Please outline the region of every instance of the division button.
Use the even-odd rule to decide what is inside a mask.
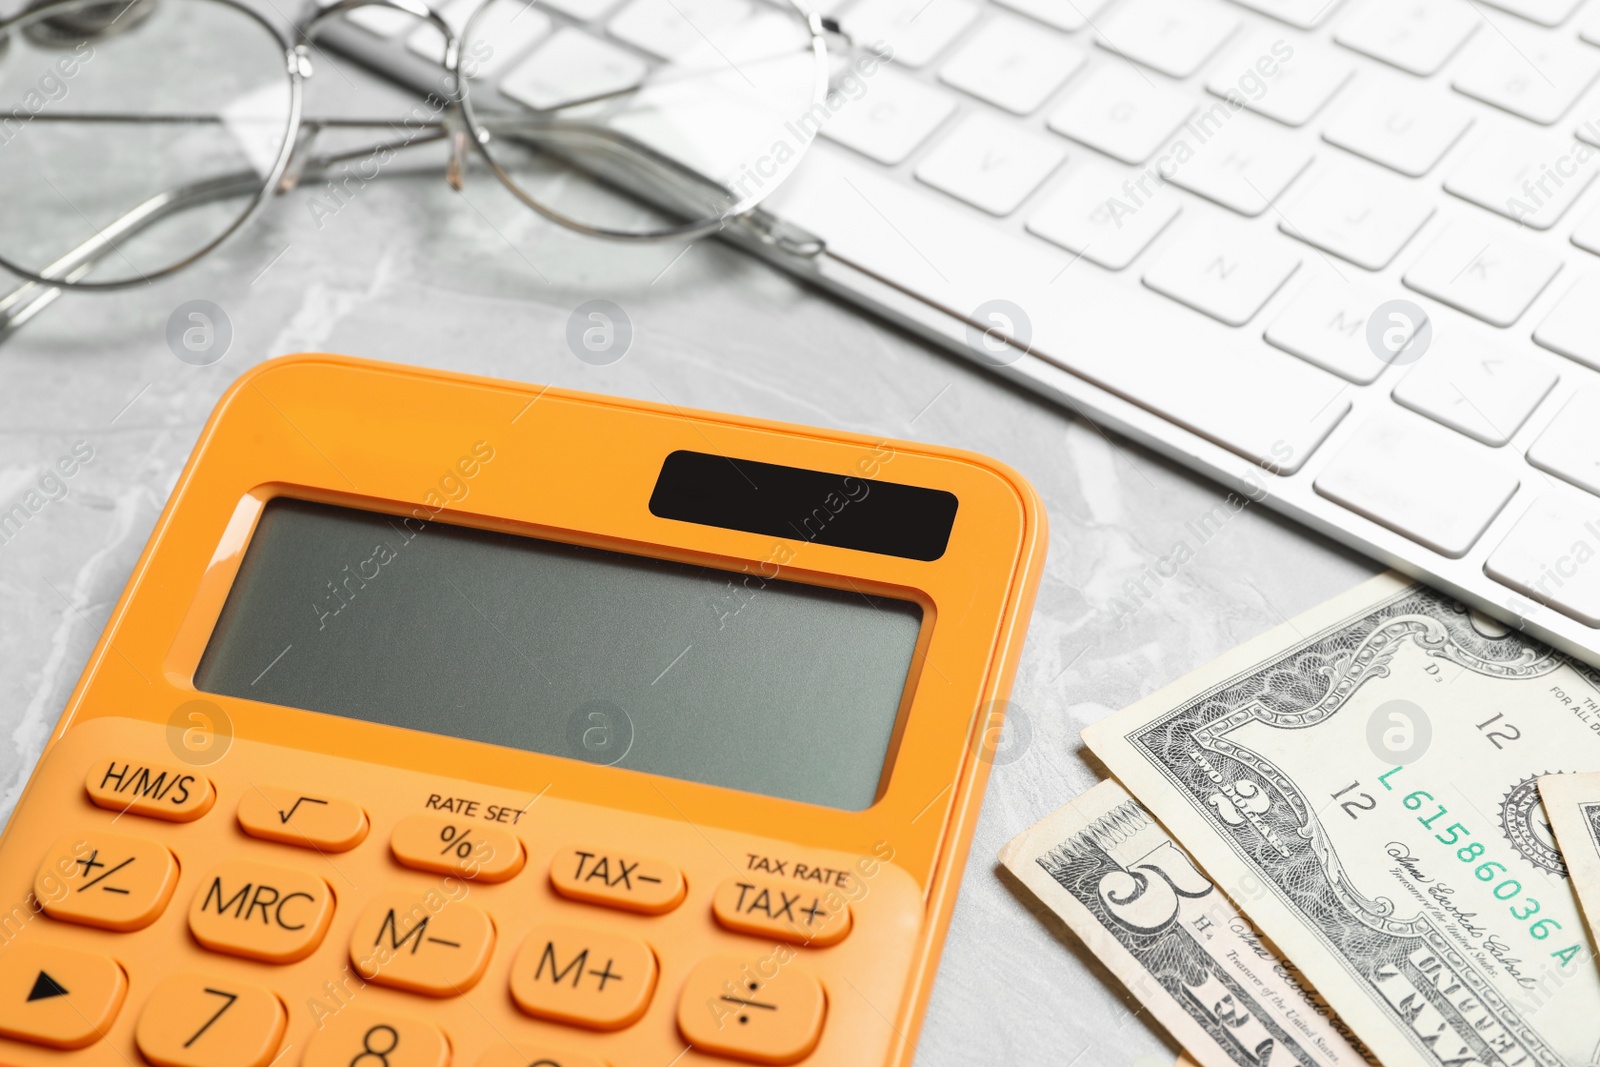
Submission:
[[[503,1043],[480,1058],[476,1067],[608,1067],[603,1061],[590,1056],[550,1046],[543,1043],[530,1043],[519,1039],[515,1045]]]
[[[267,989],[225,978],[180,973],[166,979],[149,995],[136,1027],[135,1040],[144,1058],[157,1067],[265,1067],[276,1057],[285,1030],[286,1014],[283,1004]]]
[[[238,821],[244,833],[257,838],[332,853],[343,852],[353,848],[365,838],[369,828],[367,816],[360,806],[350,801],[269,785],[252,785],[247,788],[240,800],[237,812]]]
[[[326,933],[335,906],[329,887],[322,879],[298,870],[234,859],[212,868],[200,879],[189,910],[189,927],[196,940],[209,950],[274,963],[296,962],[313,952]]]
[[[451,1044],[442,1030],[411,1015],[363,1010],[355,1007],[346,1007],[322,1021],[321,1026],[312,1036],[301,1059],[301,1067],[398,1067],[450,1067]]]
[[[193,821],[209,811],[217,797],[209,779],[191,769],[141,761],[112,758],[93,765],[86,778],[86,790],[90,800],[100,808],[178,822]]]
[[[0,1035],[59,1049],[81,1049],[101,1039],[125,1000],[128,982],[120,966],[109,957],[32,941],[11,944],[0,956]]]
[[[686,885],[681,869],[662,861],[592,848],[568,847],[557,852],[551,862],[550,876],[553,888],[566,898],[646,914],[663,914],[677,907],[686,895]]]
[[[769,958],[730,956],[711,957],[694,968],[684,985],[676,1017],[681,1035],[698,1050],[764,1064],[791,1064],[811,1054],[820,1036],[827,1006],[823,988],[818,980],[793,962],[774,968]],[[768,969],[777,971],[768,978]]]
[[[601,1030],[621,1029],[638,1020],[647,1008],[657,980],[657,961],[649,945],[634,937],[585,927],[548,923],[534,927],[522,945],[512,965],[510,985],[513,999],[523,1011],[535,1017]]]
[[[362,978],[378,984],[434,996],[458,995],[470,989],[482,977],[494,948],[495,930],[489,916],[480,909],[430,893],[385,892],[369,903],[354,927],[350,945],[350,960]]]
[[[154,921],[168,904],[178,878],[178,866],[171,852],[158,841],[90,830],[60,838],[49,851],[36,874],[33,891],[47,915],[59,920],[122,932],[140,929]]]
[[[713,897],[713,912],[719,923],[732,931],[817,947],[827,947],[842,941],[851,929],[852,919],[849,903],[836,891],[819,890],[777,880],[735,876],[721,883]]]
[[[406,817],[396,824],[391,837],[391,850],[396,860],[407,867],[488,883],[505,881],[520,871],[525,861],[522,845],[515,835],[506,830],[465,819],[419,814]]]

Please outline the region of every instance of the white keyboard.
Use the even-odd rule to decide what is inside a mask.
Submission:
[[[860,78],[796,174],[767,203],[771,213],[827,242],[827,254],[806,260],[767,250],[766,257],[1381,560],[1595,664],[1600,664],[1600,190],[1600,0],[914,0],[843,0],[828,10],[857,43],[888,41],[895,60]],[[489,0],[506,14],[502,87],[516,87],[580,44],[592,58],[569,75],[590,78],[606,62],[623,67],[706,21],[746,19],[763,0],[544,0],[552,17],[509,19],[524,0]],[[338,46],[410,84],[428,84],[438,40],[377,15],[338,33]],[[1398,298],[1426,309],[1432,338],[1421,359],[1380,360],[1367,339],[1372,312]],[[999,358],[972,346],[995,300],[1023,310],[1017,348]],[[458,23],[480,0],[454,0],[443,12]]]

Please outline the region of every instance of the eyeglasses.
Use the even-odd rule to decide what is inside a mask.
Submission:
[[[555,223],[598,238],[687,241],[733,227],[797,255],[816,255],[821,245],[789,231],[758,207],[793,169],[817,130],[829,89],[829,37],[844,40],[837,27],[797,0],[760,0],[746,18],[703,26],[684,15],[676,0],[631,0],[660,5],[692,29],[644,49],[626,48],[521,0],[490,0],[461,17],[459,0],[440,15],[418,0],[340,0],[299,21],[290,40],[262,16],[238,0],[36,0],[34,6],[0,23],[0,189],[6,190],[7,222],[0,230],[0,265],[26,281],[0,300],[0,335],[37,314],[65,289],[114,290],[149,283],[193,264],[242,227],[271,196],[314,178],[372,180],[405,148],[443,142],[448,150],[447,179],[460,191],[471,162],[482,164],[523,204]],[[354,12],[357,17],[412,20],[410,44],[438,62],[436,86],[410,114],[393,122],[304,118],[301,106],[319,31]],[[380,130],[388,133],[378,144],[315,155],[312,144],[324,130]],[[507,40],[523,41],[522,54],[506,49]]]

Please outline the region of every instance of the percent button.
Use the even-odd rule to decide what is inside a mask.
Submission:
[[[399,863],[418,870],[458,876],[463,879],[491,883],[507,880],[519,872],[525,861],[522,845],[515,835],[501,828],[476,824],[468,820],[419,814],[403,818],[393,829],[390,844],[392,853]]]

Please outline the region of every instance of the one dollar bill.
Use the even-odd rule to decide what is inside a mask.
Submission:
[[[1600,773],[1551,775],[1540,779],[1540,790],[1546,815],[1561,850],[1593,940],[1595,931],[1600,928]],[[1600,699],[1590,696],[1594,703],[1589,707],[1600,730]]]
[[[1600,694],[1595,673],[1429,590],[1386,575],[1314,610],[1084,732],[1089,746],[1226,891],[1256,881],[1264,891],[1247,905],[1252,919],[1304,973],[1385,1067],[1579,1067],[1600,1062],[1600,978],[1566,870],[1539,803],[1539,775],[1600,769],[1600,738],[1586,705]]]
[[[1198,1067],[1263,1067],[1268,1063],[1312,1067],[1358,1067],[1363,1061],[1344,1026],[1292,965],[1285,961],[1150,815],[1115,782],[1105,780],[1015,838],[1000,853],[1001,862],[1064,921],[1176,1039]]]

